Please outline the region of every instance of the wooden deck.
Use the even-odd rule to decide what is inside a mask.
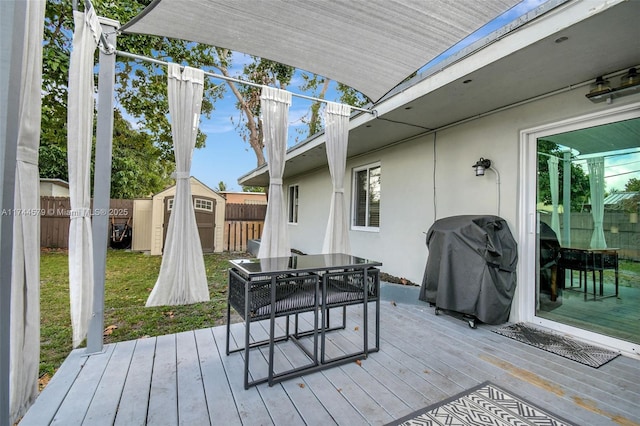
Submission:
[[[591,293],[585,296],[583,290],[564,290],[556,303],[546,300],[542,301],[542,309],[538,312],[539,316],[548,319],[634,343],[640,344],[640,322],[638,313],[640,312],[640,288],[636,287],[619,286],[619,297],[607,297],[594,299]],[[615,294],[615,285],[611,282],[604,282],[604,295],[610,295]]]
[[[381,303],[381,349],[366,359],[289,380],[272,387],[265,384],[245,390],[243,386],[243,360],[241,352],[225,356],[225,327],[218,327],[107,345],[103,353],[86,356],[83,349],[73,351],[19,425],[183,425],[381,425],[488,380],[579,425],[640,425],[640,359],[620,356],[597,370],[490,332],[495,326],[480,325],[474,330],[460,319],[447,315],[436,316],[428,304],[406,304],[384,299]],[[332,333],[328,352],[337,353],[362,340],[362,317],[359,308],[348,309],[346,330]],[[278,345],[276,365],[287,366],[301,361],[300,354],[287,342]],[[252,374],[264,374],[263,354],[255,349],[252,356]],[[234,324],[234,337],[242,335],[242,324]],[[252,327],[256,335],[264,332],[264,327]]]

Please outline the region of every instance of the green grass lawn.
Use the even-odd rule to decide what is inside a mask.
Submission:
[[[104,342],[110,343],[209,327],[225,323],[228,260],[248,256],[243,253],[218,253],[204,256],[207,278],[211,300],[207,302],[181,306],[145,307],[145,303],[159,273],[162,257],[118,250],[109,250],[107,256],[105,294]],[[66,251],[51,251],[43,250],[41,254],[41,347],[40,374],[44,383],[56,371],[72,349],[72,333],[70,315],[68,257]]]

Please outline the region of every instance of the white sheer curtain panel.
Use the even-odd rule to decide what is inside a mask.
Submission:
[[[287,257],[291,255],[290,245],[288,235],[285,199],[282,182],[285,164],[285,157],[287,146],[288,118],[288,111],[291,104],[291,92],[269,87],[263,87],[261,94],[261,107],[263,123],[264,139],[268,160],[268,168],[270,177],[267,209],[264,228],[262,233],[258,258]]]
[[[559,213],[558,209],[559,205],[559,184],[558,163],[559,161],[557,157],[550,157],[547,161],[549,173],[550,185],[550,190],[552,202],[552,210],[551,227],[555,233],[559,243],[561,244],[561,238],[559,217]]]
[[[587,161],[589,176],[591,204],[592,216],[594,224],[593,232],[590,244],[590,248],[598,249],[607,247],[605,239],[603,226],[604,208],[604,191],[605,187],[604,176],[604,157],[598,157],[596,158],[589,158]]]
[[[202,70],[186,67],[182,73],[178,64],[168,64],[168,96],[176,165],[176,192],[170,217],[164,247],[161,267],[158,279],[147,301],[145,306],[180,305],[201,302],[210,300],[201,244],[196,222],[190,183],[190,170],[198,129],[203,95],[204,75]]]
[[[69,73],[67,130],[68,136],[68,160],[70,203],[71,207],[69,235],[69,278],[71,314],[73,333],[73,347],[77,347],[85,339],[93,306],[93,241],[91,225],[90,196],[90,162],[92,150],[94,99],[93,69],[94,63],[94,54],[97,44],[93,34],[99,33],[100,25],[91,8],[85,13],[74,11],[74,31]]]
[[[333,188],[328,221],[323,247],[323,253],[343,253],[350,254],[349,227],[346,202],[344,192],[344,182],[348,141],[348,127],[351,108],[347,105],[330,102],[326,104],[325,117],[326,150]]]
[[[24,51],[22,64],[21,95],[19,111],[17,159],[15,181],[15,212],[13,227],[10,344],[10,411],[11,423],[15,423],[22,416],[35,400],[38,394],[39,359],[40,351],[40,215],[39,173],[38,168],[38,150],[40,138],[42,73],[42,43],[46,0],[26,2],[27,12],[24,37]]]

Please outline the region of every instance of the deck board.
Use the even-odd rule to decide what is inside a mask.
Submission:
[[[196,343],[194,331],[177,333],[176,346],[177,379],[178,411],[179,424],[183,425],[204,426],[210,424],[209,414],[200,365],[198,349]]]
[[[95,426],[104,425],[113,425],[121,398],[114,397],[119,393],[122,393],[135,347],[135,341],[127,341],[115,347],[103,374],[98,387],[85,416],[84,422]]]
[[[242,357],[238,353],[227,356],[222,351],[221,359],[231,391],[235,401],[235,407],[243,424],[269,424],[270,418],[269,414],[256,387],[252,387],[246,390],[244,388],[243,379],[244,363]],[[225,340],[225,327],[217,327],[213,329],[213,334],[220,347]]]
[[[123,388],[117,413],[114,424],[121,426],[129,426],[144,425],[146,421],[149,396],[153,367],[154,354],[156,347],[156,338],[146,338],[135,341],[135,347],[132,360],[129,366],[127,377]]]
[[[202,378],[209,412],[208,416],[211,424],[221,424],[233,426],[242,424],[239,416],[237,410],[229,408],[235,408],[235,403],[221,358],[224,354],[225,348],[218,346],[210,329],[195,330],[196,337],[198,344],[198,354],[201,366]]]
[[[147,418],[148,425],[157,425],[178,424],[177,370],[176,351],[176,334],[172,335],[165,335],[157,337],[151,384],[149,394],[149,402]]]
[[[481,324],[475,331],[454,315],[437,315],[425,304],[412,305],[382,301],[380,350],[357,363],[352,362],[289,380],[270,387],[266,383],[245,390],[243,384],[244,352],[225,355],[226,331],[224,326],[107,345],[103,353],[86,356],[83,349],[73,351],[21,422],[24,426],[53,424],[76,425],[87,424],[150,425],[155,424],[224,425],[380,425],[460,392],[484,381],[489,380],[577,424],[613,425],[640,423],[640,380],[640,358],[618,357],[597,370],[490,332],[495,327]],[[362,309],[348,308],[346,329],[328,334],[327,352],[333,357],[353,350],[363,339]],[[309,359],[289,340],[276,345],[275,358],[276,371],[303,364]],[[251,374],[256,377],[266,375],[267,349],[251,350]],[[243,324],[233,324],[231,347],[244,346]],[[252,341],[266,337],[269,322],[252,323]],[[310,325],[310,315],[300,317],[303,328]],[[279,318],[276,330],[284,332],[284,320]],[[371,327],[375,310],[372,303],[369,318]],[[373,348],[374,334],[370,329],[369,344]],[[332,319],[341,320],[337,313]]]
[[[82,424],[85,416],[106,369],[109,360],[116,346],[117,345],[110,345],[105,347],[104,352],[89,357],[73,383],[54,418],[52,424],[59,425]]]
[[[563,409],[565,413],[569,411],[578,416],[585,413],[576,404],[576,400],[596,411],[609,414],[614,407],[634,408],[624,414],[630,418],[640,419],[640,411],[636,405],[628,402],[637,399],[638,385],[632,385],[625,377],[613,377],[606,373],[610,363],[597,370],[556,355],[540,350],[532,350],[531,346],[491,333],[476,333],[469,328],[459,327],[447,320],[447,324],[441,323],[441,327],[447,327],[447,335],[440,335],[437,347],[443,347],[448,339],[455,344],[455,348],[451,348],[451,361],[467,355],[464,359],[469,365],[468,374],[475,374],[479,382],[484,380],[482,368],[488,369],[484,373],[502,374],[498,380],[507,383],[512,389],[525,390],[519,394],[541,405],[554,406],[569,402]],[[562,394],[550,399],[536,401],[540,396],[538,387]],[[580,424],[587,424],[590,420],[588,415]],[[532,382],[538,385],[533,387],[523,385]],[[406,347],[409,351],[412,346],[410,342]]]
[[[40,394],[36,401],[37,409],[31,408],[25,416],[28,420],[22,422],[36,425],[44,425],[49,424],[54,417],[68,393],[82,368],[88,359],[81,350],[75,350],[70,353],[46,387]]]

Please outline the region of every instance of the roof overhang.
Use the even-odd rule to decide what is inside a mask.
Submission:
[[[376,115],[361,113],[351,119],[348,151],[347,156],[351,158],[367,153],[470,119],[561,90],[568,90],[584,83],[585,95],[589,90],[587,85],[597,77],[640,65],[637,35],[637,18],[640,14],[640,1],[595,1],[567,2],[541,15],[535,15],[523,25],[508,32],[503,30],[487,38],[485,46],[471,54],[455,56],[446,66],[407,82],[375,105]],[[319,134],[289,149],[286,156],[285,179],[292,179],[301,174],[327,167],[324,134]],[[267,167],[263,166],[239,178],[241,185],[267,186],[269,178]],[[557,42],[562,36],[566,41]]]
[[[358,90],[375,102],[425,64],[485,24],[520,2],[520,0],[399,0],[280,1],[230,0],[154,0],[141,14],[121,28],[123,32],[149,34],[198,42],[269,59],[336,80]]]

